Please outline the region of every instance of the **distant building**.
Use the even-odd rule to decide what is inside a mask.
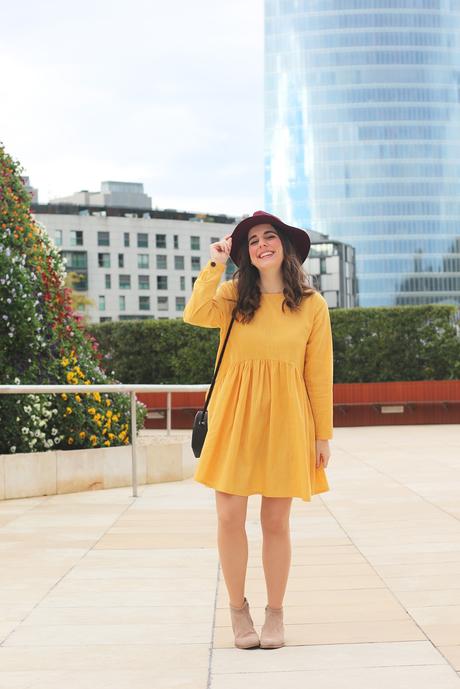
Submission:
[[[152,208],[152,200],[144,191],[142,183],[121,182],[113,181],[106,181],[101,183],[101,190],[98,192],[91,192],[84,190],[75,193],[71,196],[51,199],[49,204],[68,204],[82,206],[97,206],[119,208],[143,209],[148,210]]]
[[[194,214],[172,210],[145,210],[136,208],[97,207],[65,203],[58,204],[34,205],[32,211],[36,220],[44,226],[66,260],[66,270],[81,275],[81,281],[73,288],[85,293],[92,302],[91,306],[81,307],[91,321],[121,320],[155,318],[180,318],[191,293],[196,278],[209,259],[209,244],[218,241],[232,230],[240,219],[223,215]],[[305,272],[312,276],[313,285],[322,292],[331,307],[356,305],[356,289],[354,277],[354,248],[309,231],[312,244],[309,257],[304,265]],[[237,267],[229,259],[223,279],[230,279]]]
[[[27,191],[30,195],[31,201],[33,203],[38,203],[38,189],[35,188],[31,186],[30,182],[30,178],[27,176],[22,176],[21,178]]]
[[[265,208],[292,225],[311,228],[355,247],[359,305],[364,307],[437,303],[460,304],[460,0],[265,0]]]

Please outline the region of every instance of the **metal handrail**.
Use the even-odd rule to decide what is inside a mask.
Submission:
[[[208,390],[209,384],[193,384],[189,385],[169,384],[79,384],[20,385],[0,385],[0,394],[44,394],[105,392],[116,393],[130,393],[130,417],[131,431],[132,481],[133,497],[138,497],[137,466],[137,445],[136,392],[167,392],[167,435],[171,434],[171,392],[203,392]]]

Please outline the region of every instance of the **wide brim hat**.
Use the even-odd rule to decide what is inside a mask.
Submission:
[[[301,265],[306,259],[310,249],[311,242],[308,233],[302,229],[288,225],[275,216],[262,210],[254,212],[252,216],[245,218],[237,224],[233,231],[231,236],[232,242],[230,256],[235,265],[239,265],[239,257],[243,242],[246,241],[249,230],[256,225],[267,223],[285,232],[292,244],[299,258]]]

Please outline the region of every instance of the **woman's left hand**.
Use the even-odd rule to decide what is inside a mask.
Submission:
[[[328,461],[331,454],[329,444],[329,440],[321,440],[319,439],[315,441],[316,445],[316,468],[319,468],[322,460],[323,467],[327,467]]]

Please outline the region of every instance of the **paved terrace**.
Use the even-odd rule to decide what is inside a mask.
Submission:
[[[336,428],[328,474],[332,490],[307,503],[294,499],[291,519],[293,554],[291,572],[285,599],[286,647],[274,650],[234,648],[225,585],[218,562],[214,492],[192,480],[139,487],[138,499],[126,488],[0,502],[0,689],[170,689],[257,689],[261,688],[370,689],[460,689],[460,425]],[[260,495],[249,497],[247,529],[250,550],[246,591],[258,632],[262,623],[266,596],[261,560]]]

